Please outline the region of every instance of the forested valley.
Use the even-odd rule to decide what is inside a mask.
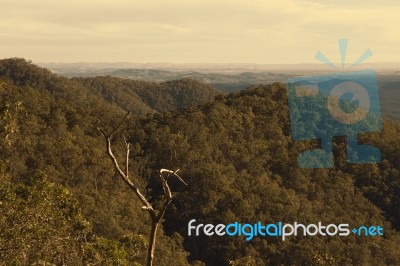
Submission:
[[[296,142],[292,140],[286,89],[283,83],[253,86],[237,93],[225,94],[190,78],[157,83],[153,82],[129,80],[113,77],[68,78],[54,74],[22,58],[0,59],[0,265],[145,265],[150,222],[136,197],[119,178],[106,153],[105,144],[98,127],[111,132],[127,112],[131,113],[115,134],[113,143],[118,159],[124,160],[124,138],[131,143],[130,176],[155,206],[162,200],[162,188],[157,173],[162,168],[177,170],[188,186],[170,182],[174,197],[165,215],[157,240],[154,265],[400,265],[400,253],[398,246],[400,239],[400,127],[398,122],[385,118],[382,132],[363,135],[361,141],[378,147],[382,153],[382,162],[378,164],[347,164],[346,159],[346,138],[334,138],[335,167],[327,169],[302,169],[297,166],[298,153],[316,144],[309,142]],[[257,237],[247,242],[244,237],[223,237],[187,236],[187,224],[192,219],[205,223],[298,221],[304,223],[348,223],[352,225],[380,225],[385,229],[383,237],[366,237],[351,235],[347,237],[293,237],[282,242],[279,238]]]

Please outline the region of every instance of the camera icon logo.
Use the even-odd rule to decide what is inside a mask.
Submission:
[[[374,163],[382,161],[380,150],[373,146],[365,144],[359,144],[358,137],[359,133],[379,132],[382,127],[382,122],[379,101],[378,88],[375,70],[361,70],[359,71],[345,72],[321,76],[292,78],[287,80],[287,91],[293,140],[297,141],[320,140],[321,148],[303,151],[299,156],[298,161],[299,166],[303,168],[328,168],[333,167],[333,157],[332,148],[333,136],[347,136],[347,163]]]

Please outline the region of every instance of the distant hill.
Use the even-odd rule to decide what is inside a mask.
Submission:
[[[110,68],[102,68],[98,69],[92,68],[79,70],[76,68],[71,68],[65,69],[61,68],[57,70],[62,74],[71,77],[87,77],[108,76],[117,77],[125,79],[139,80],[153,82],[163,82],[178,79],[192,79],[224,92],[237,92],[253,85],[268,84],[275,82],[285,82],[289,77],[298,76],[307,76],[320,75],[333,72],[332,71],[307,69],[302,70],[296,69],[278,69],[267,71],[262,71],[258,70],[241,72],[237,69],[233,71],[221,70],[214,72],[200,72],[188,70],[179,70],[173,71],[153,69],[140,69],[124,68],[120,69]],[[400,105],[396,104],[396,101],[400,101],[400,94],[396,91],[400,91],[400,71],[382,69],[378,71],[377,79],[379,84],[382,112],[385,117],[389,117],[400,121]],[[392,67],[398,67],[394,63]],[[136,100],[132,99],[133,103]]]
[[[211,100],[217,95],[222,93],[210,87],[195,80],[187,78],[179,80],[175,80],[164,82],[153,82],[118,78],[116,77],[107,76],[103,77],[83,78],[73,78],[72,80],[83,85],[94,94],[104,98],[107,102],[115,104],[124,109],[132,111],[137,114],[143,114],[157,112],[169,111],[186,107],[195,104],[204,103]]]
[[[213,99],[217,95],[223,93],[208,86],[190,78],[183,78],[179,80],[173,80],[165,82],[155,82],[132,80],[108,76],[104,77],[82,78],[67,78],[53,73],[46,69],[38,67],[29,63],[22,59],[6,59],[0,61],[0,78],[7,79],[12,79],[17,85],[37,87],[47,90],[54,94],[58,92],[66,97],[72,97],[71,94],[81,95],[81,97],[100,98],[111,104],[124,110],[128,110],[135,114],[144,114],[172,110],[206,102]]]
[[[180,71],[173,71],[153,69],[132,69],[128,68],[122,69],[109,68],[95,69],[85,69],[81,70],[77,69],[60,69],[54,68],[54,72],[69,77],[86,77],[109,76],[127,79],[148,81],[155,82],[162,82],[181,79],[193,79],[223,91],[228,92],[238,91],[255,84],[265,84],[279,81],[283,82],[291,75],[274,72],[251,72],[251,71],[236,73],[236,70],[229,74],[229,71],[223,72],[200,72],[188,70]]]
[[[387,117],[400,121],[400,77],[398,76],[392,77],[394,76],[380,76],[379,80],[380,102],[382,114]]]

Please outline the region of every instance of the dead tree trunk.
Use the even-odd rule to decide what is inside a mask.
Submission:
[[[166,169],[160,169],[160,178],[162,182],[163,190],[165,198],[161,206],[158,210],[154,209],[152,205],[145,197],[135,183],[133,183],[129,176],[129,162],[130,144],[124,138],[125,150],[126,148],[125,161],[125,169],[121,169],[120,165],[113,152],[112,147],[112,137],[128,116],[129,111],[117,126],[111,133],[107,134],[100,128],[98,129],[106,141],[106,147],[107,153],[120,177],[136,195],[144,206],[141,208],[147,212],[151,221],[151,227],[147,257],[147,266],[152,266],[154,258],[158,228],[168,206],[172,200],[172,193],[168,184],[168,177],[171,175],[175,177],[184,184],[187,185],[177,173],[180,170],[173,171]]]
[[[153,259],[154,261],[154,257],[156,242],[156,238],[158,227],[158,223],[152,223],[150,235],[150,241],[147,254],[147,266],[152,265]]]

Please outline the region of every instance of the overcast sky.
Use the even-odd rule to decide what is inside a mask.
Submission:
[[[318,49],[333,61],[340,62],[337,40],[341,38],[349,38],[348,63],[353,63],[366,49],[371,48],[374,55],[367,62],[400,62],[400,0],[357,0],[353,1],[337,0],[333,1],[323,0],[304,1],[298,0],[145,0],[0,0],[0,57],[23,57],[38,62],[117,62],[228,63],[316,63],[315,56]]]

